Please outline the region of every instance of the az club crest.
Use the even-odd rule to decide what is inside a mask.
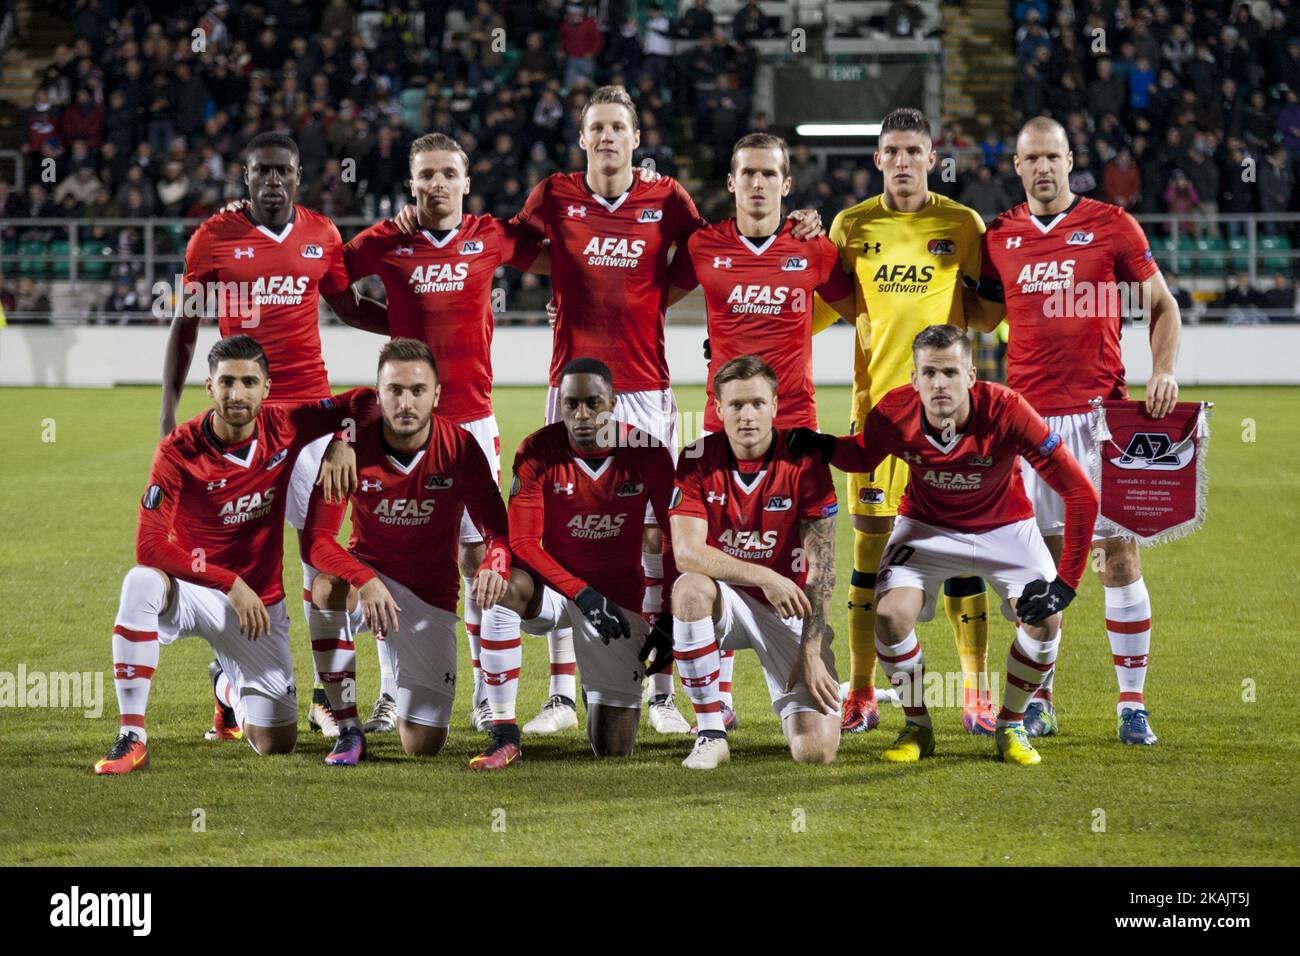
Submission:
[[[1109,459],[1110,463],[1119,468],[1129,470],[1180,470],[1192,461],[1195,453],[1195,444],[1189,441],[1175,446],[1169,434],[1156,432],[1137,432],[1132,435],[1122,453]]]

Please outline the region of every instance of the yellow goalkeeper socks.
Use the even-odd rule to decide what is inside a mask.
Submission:
[[[869,699],[874,699],[874,676],[876,661],[874,625],[874,599],[875,577],[882,554],[889,538],[889,534],[867,534],[854,529],[854,560],[848,595],[848,620],[850,651],[850,691],[867,691]]]
[[[988,699],[990,692],[987,664],[988,623],[988,600],[983,579],[976,577],[961,577],[947,580],[944,585],[946,613],[953,629],[963,674],[964,701],[963,706],[970,707],[980,699]]]

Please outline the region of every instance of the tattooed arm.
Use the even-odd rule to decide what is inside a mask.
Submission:
[[[813,611],[804,620],[800,653],[786,686],[788,692],[801,682],[808,688],[814,702],[827,714],[836,713],[839,703],[839,686],[823,660],[823,646],[834,638],[829,623],[830,607],[835,585],[835,520],[833,516],[802,521],[800,526],[803,548],[808,564],[808,572],[804,590]]]

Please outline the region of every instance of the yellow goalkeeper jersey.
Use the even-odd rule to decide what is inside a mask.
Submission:
[[[933,192],[924,207],[911,214],[888,209],[882,193],[837,214],[828,236],[838,248],[844,269],[855,278],[855,304],[858,345],[855,354],[853,417],[859,424],[866,413],[887,391],[908,383],[913,365],[911,345],[914,336],[930,324],[951,323],[966,327],[961,292],[963,275],[976,282],[980,277],[982,220],[974,210]]]

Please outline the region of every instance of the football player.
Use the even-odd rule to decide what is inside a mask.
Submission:
[[[1062,440],[1019,395],[1004,386],[976,381],[969,340],[961,328],[948,324],[928,327],[915,337],[913,383],[887,393],[868,415],[862,431],[839,439],[798,428],[790,434],[791,449],[798,455],[816,448],[823,460],[849,472],[870,472],[890,453],[909,462],[911,474],[876,580],[875,638],[877,655],[902,701],[907,724],[882,757],[889,762],[911,763],[934,754],[934,733],[924,697],[924,659],[914,624],[932,618],[939,589],[954,574],[977,575],[990,582],[1003,601],[1003,615],[1019,624],[1006,661],[1006,687],[994,734],[1000,759],[1023,766],[1041,761],[1022,723],[1028,702],[1057,657],[1061,613],[1073,598],[1087,559],[1099,499],[1089,480]],[[1065,500],[1065,542],[1058,562],[1053,560],[1036,526],[1018,466],[1021,457]]]
[[[223,337],[209,352],[206,388],[213,407],[168,433],[157,448],[139,511],[135,566],[124,578],[112,642],[121,730],[107,755],[94,765],[97,775],[125,774],[149,766],[145,711],[160,646],[191,635],[205,638],[217,656],[212,673],[214,696],[233,715],[235,729],[260,754],[292,752],[296,741],[297,704],[282,580],[283,522],[294,471],[292,461],[304,446],[343,427],[350,420],[361,426],[378,415],[373,389],[357,389],[313,402],[266,405],[271,379],[265,352],[250,336]]]
[[[616,419],[618,401],[610,368],[596,358],[571,359],[560,372],[558,406],[561,418],[524,439],[514,459],[509,508],[510,545],[516,561],[506,594],[484,616],[481,660],[494,720],[493,742],[470,766],[482,770],[502,769],[520,757],[520,740],[514,712],[521,655],[520,633],[548,634],[559,628],[571,628],[587,711],[586,732],[597,757],[631,755],[637,732],[647,660],[651,670],[664,669],[672,659],[671,616],[662,611],[651,626],[640,615],[644,586],[641,559],[642,536],[648,509],[666,530],[674,467],[669,450],[651,436]],[[665,574],[670,585],[675,578],[669,536],[665,535]]]
[[[730,759],[718,684],[721,651],[751,648],[757,653],[792,756],[797,762],[828,763],[835,759],[840,737],[839,695],[828,610],[834,589],[835,493],[829,469],[823,462],[796,458],[772,425],[779,412],[779,382],[773,370],[759,357],[746,355],[729,361],[713,376],[713,395],[724,431],[706,436],[682,452],[670,514],[679,577],[672,591],[674,651],[682,681],[695,709],[699,730],[695,746],[682,765],[707,771]]]
[[[1148,323],[1153,368],[1145,392],[1145,407],[1153,419],[1170,413],[1179,396],[1175,372],[1181,333],[1181,312],[1159,269],[1141,226],[1123,208],[1072,194],[1068,181],[1073,159],[1063,127],[1046,116],[1028,121],[1016,139],[1015,166],[1025,187],[1027,202],[997,216],[986,234],[979,294],[992,305],[985,329],[1005,316],[1008,323],[1007,380],[1047,421],[1091,474],[1099,474],[1091,400],[1128,398],[1120,342],[1125,301]],[[1102,517],[1097,524],[1098,573],[1104,590],[1104,621],[1118,683],[1117,730],[1121,743],[1151,746],[1158,740],[1149,723],[1144,694],[1152,632],[1152,610],[1136,542]],[[1060,495],[1024,465],[1024,482],[1041,530],[1053,554],[1061,554],[1064,517]],[[1057,724],[1050,671],[1031,705],[1025,721],[1031,736],[1054,734]]]
[[[303,539],[307,559],[320,572],[313,585],[313,606],[309,616],[316,665],[342,732],[325,763],[352,766],[365,756],[366,743],[355,705],[355,634],[365,628],[382,637],[394,659],[396,726],[407,754],[438,754],[447,738],[455,686],[459,546],[463,540],[463,514],[484,532],[483,556],[468,589],[478,597],[478,606],[491,606],[505,589],[510,565],[506,516],[495,475],[474,433],[433,412],[440,407],[442,385],[433,352],[423,341],[395,337],[380,350],[377,384],[383,419],[355,433],[357,488],[351,492],[352,535],[346,552],[335,539],[347,502],[326,502],[323,488],[314,492]]]

